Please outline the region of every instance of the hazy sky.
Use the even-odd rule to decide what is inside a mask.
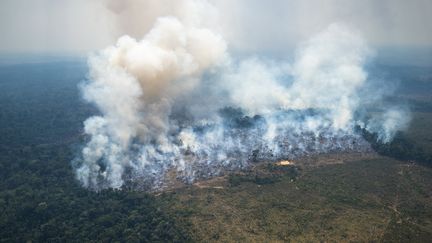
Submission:
[[[222,31],[232,49],[248,52],[280,51],[290,48],[334,22],[346,23],[360,31],[372,46],[401,46],[432,47],[432,0],[426,0],[282,0],[212,0],[218,9]],[[117,37],[125,33],[139,38],[145,33],[159,14],[169,14],[174,0],[81,0],[0,0],[0,52],[18,53],[83,53],[102,48],[114,42]]]

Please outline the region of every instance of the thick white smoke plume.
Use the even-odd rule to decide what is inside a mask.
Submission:
[[[301,45],[297,51],[293,64],[260,59],[256,57],[240,61],[228,54],[226,42],[218,32],[216,23],[205,18],[207,12],[214,16],[214,9],[206,1],[179,1],[177,14],[158,18],[147,34],[140,41],[128,36],[121,37],[115,45],[89,58],[90,73],[89,81],[82,86],[84,98],[97,106],[102,115],[88,118],[84,124],[89,140],[78,159],[77,176],[84,186],[95,189],[110,187],[119,189],[127,180],[147,186],[151,189],[162,187],[168,171],[176,171],[177,178],[189,182],[201,177],[209,177],[227,170],[243,168],[256,161],[289,158],[315,153],[345,150],[361,151],[368,148],[367,143],[354,131],[357,125],[379,134],[381,140],[389,141],[396,131],[406,125],[406,115],[394,109],[368,120],[363,118],[359,108],[370,101],[364,89],[368,81],[368,75],[364,68],[371,53],[361,36],[342,25],[334,24]]]

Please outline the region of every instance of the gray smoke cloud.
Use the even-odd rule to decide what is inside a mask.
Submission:
[[[226,170],[247,168],[253,161],[293,158],[313,153],[323,153],[333,151],[360,151],[368,149],[368,145],[354,129],[359,126],[379,134],[379,139],[385,142],[390,141],[396,132],[406,126],[409,117],[400,107],[394,107],[369,119],[363,112],[363,106],[380,100],[384,94],[377,92],[368,95],[367,89],[371,87],[365,66],[373,54],[359,33],[342,24],[333,24],[306,41],[300,44],[292,61],[286,62],[253,57],[243,59],[237,58],[229,53],[228,44],[222,36],[215,7],[205,1],[184,0],[177,3],[175,9],[169,11],[170,15],[158,17],[143,38],[138,40],[128,36],[120,37],[116,45],[107,48],[89,58],[89,80],[81,86],[84,98],[100,110],[101,115],[90,117],[84,123],[84,129],[89,139],[77,161],[76,174],[84,186],[93,189],[120,188],[128,181],[133,181],[152,189],[162,188],[166,182],[168,172],[174,171],[178,179],[188,182],[216,175]],[[124,5],[109,5],[114,11],[123,12]],[[155,4],[165,11],[163,6],[149,0],[148,4]]]

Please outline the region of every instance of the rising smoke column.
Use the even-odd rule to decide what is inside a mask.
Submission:
[[[207,29],[194,24],[190,21],[182,21],[178,18],[172,16],[158,18],[152,29],[143,39],[138,41],[128,36],[124,36],[119,39],[116,46],[110,47],[89,59],[90,73],[90,81],[82,87],[84,98],[98,107],[103,115],[89,118],[84,124],[86,134],[90,135],[91,139],[83,150],[83,164],[77,171],[78,178],[83,182],[84,186],[98,186],[97,181],[99,177],[108,182],[108,186],[116,188],[122,185],[122,176],[125,167],[132,164],[129,151],[132,140],[136,139],[141,144],[156,144],[151,149],[156,149],[166,153],[172,153],[176,152],[166,137],[169,130],[169,117],[171,105],[177,95],[186,93],[195,87],[200,81],[200,76],[203,71],[222,61],[225,55],[226,45],[221,36]]]
[[[369,79],[364,67],[371,53],[361,36],[342,25],[335,24],[300,45],[293,64],[253,58],[238,60],[227,53],[227,44],[217,30],[217,24],[205,20],[206,13],[214,13],[214,8],[205,1],[180,1],[176,14],[157,18],[149,32],[140,40],[127,36],[121,37],[116,44],[89,58],[90,73],[88,82],[82,85],[83,97],[100,110],[101,115],[88,118],[84,123],[84,130],[89,139],[77,161],[76,175],[84,186],[95,189],[108,188],[120,188],[127,179],[146,181],[153,188],[162,187],[167,170],[175,170],[181,179],[190,182],[197,178],[216,175],[224,168],[237,169],[247,167],[251,159],[287,158],[336,150],[356,150],[355,143],[361,149],[364,142],[360,135],[355,134],[354,127],[358,125],[380,134],[380,140],[389,141],[394,133],[404,125],[404,115],[394,109],[370,121],[357,119],[358,108],[370,98],[360,94]]]

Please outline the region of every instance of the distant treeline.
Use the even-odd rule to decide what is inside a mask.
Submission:
[[[432,155],[431,151],[427,151],[409,139],[401,132],[397,133],[392,141],[388,143],[379,142],[377,138],[377,134],[371,133],[364,129],[360,129],[363,136],[371,145],[374,150],[379,154],[397,159],[402,160],[410,161],[427,166],[432,167]]]

